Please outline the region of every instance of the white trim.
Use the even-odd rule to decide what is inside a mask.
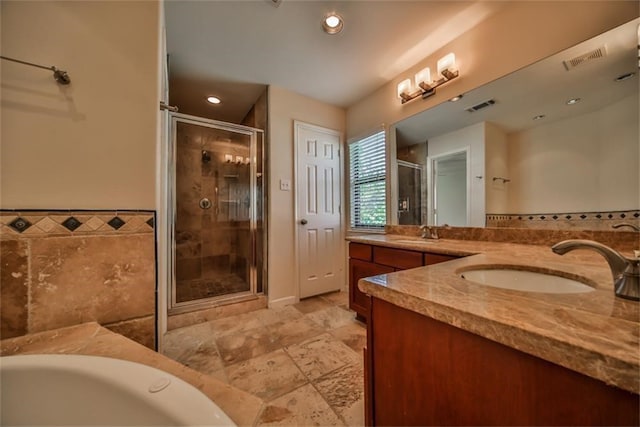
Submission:
[[[280,308],[297,303],[298,301],[299,303],[299,298],[295,296],[289,296],[281,298],[274,300],[269,300],[268,303],[268,308],[272,309],[275,308]]]

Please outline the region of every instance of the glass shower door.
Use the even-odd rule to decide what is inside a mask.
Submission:
[[[172,120],[173,148],[175,169],[174,194],[174,285],[172,289],[172,307],[242,294],[256,294],[256,218],[260,217],[256,203],[258,162],[257,133],[255,129],[180,115],[174,115]]]

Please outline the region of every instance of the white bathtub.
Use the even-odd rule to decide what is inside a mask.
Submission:
[[[147,426],[151,425],[194,426],[220,426],[235,425],[221,409],[197,389],[179,378],[157,369],[141,364],[104,357],[75,355],[19,355],[0,358],[0,426],[25,425]]]

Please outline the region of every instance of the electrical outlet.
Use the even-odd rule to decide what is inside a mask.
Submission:
[[[291,181],[289,180],[284,179],[280,179],[280,190],[283,191],[291,191]]]

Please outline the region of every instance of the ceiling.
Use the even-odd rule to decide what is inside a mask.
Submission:
[[[196,1],[191,0],[166,0],[165,7],[170,84],[170,102],[186,113],[232,122],[240,122],[267,85],[275,85],[329,104],[345,108],[355,103],[496,12],[509,2],[485,1],[410,1],[398,0],[376,1],[324,1],[282,0],[277,8],[271,0]],[[343,31],[336,35],[325,34],[320,27],[322,19],[328,12],[338,12],[345,20]],[[208,105],[204,99],[209,94],[223,99],[219,106]]]

